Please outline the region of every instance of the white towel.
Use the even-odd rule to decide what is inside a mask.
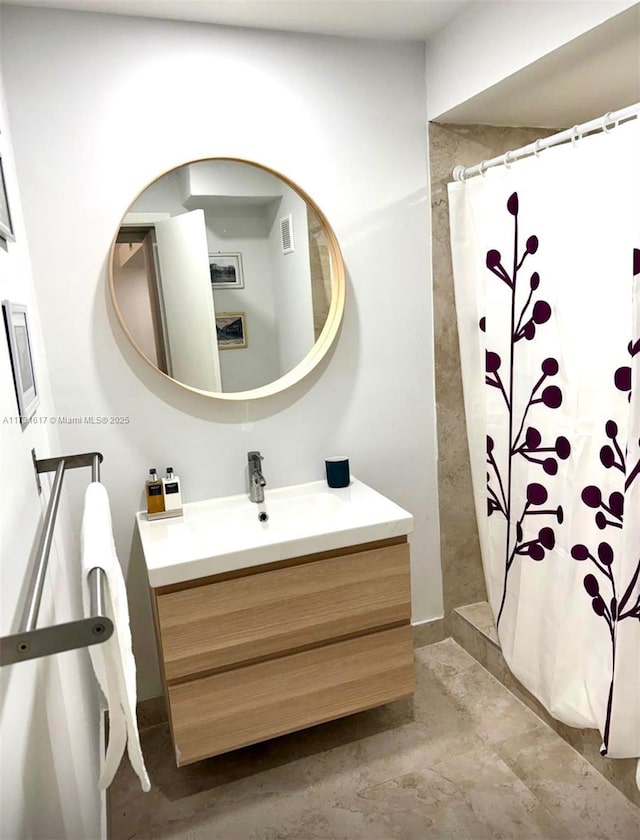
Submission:
[[[105,610],[114,625],[113,635],[107,641],[88,648],[96,676],[107,701],[109,714],[109,738],[105,762],[98,785],[104,789],[111,784],[120,763],[126,744],[131,765],[138,776],[144,791],[150,791],[150,784],[141,749],[136,714],[136,667],[132,649],[126,588],[114,544],[109,499],[105,488],[100,482],[92,482],[86,490],[81,539],[84,610],[88,616],[90,600],[88,574],[94,566],[103,569],[106,575]]]

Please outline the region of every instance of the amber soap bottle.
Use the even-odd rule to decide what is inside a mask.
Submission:
[[[152,468],[149,472],[151,477],[146,483],[147,512],[151,516],[165,511],[163,487],[162,481],[158,479],[156,469]]]

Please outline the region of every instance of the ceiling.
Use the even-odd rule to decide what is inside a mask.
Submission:
[[[425,41],[471,5],[471,0],[0,0],[6,4],[55,8],[209,23],[223,25],[364,38]]]

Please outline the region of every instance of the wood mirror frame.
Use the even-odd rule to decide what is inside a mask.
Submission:
[[[345,297],[345,272],[343,259],[337,239],[326,217],[309,195],[294,182],[275,170],[248,159],[225,157],[213,157],[187,161],[162,173],[147,184],[136,196],[127,209],[112,241],[109,258],[109,283],[112,305],[125,335],[136,351],[159,375],[187,390],[214,399],[229,401],[251,400],[271,396],[283,391],[300,381],[314,369],[327,353],[336,338],[343,316]],[[331,298],[326,319],[318,338],[303,358],[287,372],[270,382],[248,390],[230,391],[216,391],[204,390],[176,379],[163,371],[144,352],[134,338],[118,302],[114,272],[117,241],[127,215],[145,192],[160,179],[184,167],[212,161],[221,161],[252,166],[278,179],[293,190],[313,211],[324,233],[329,254],[331,277]]]

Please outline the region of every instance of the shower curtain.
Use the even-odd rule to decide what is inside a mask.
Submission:
[[[504,657],[514,674],[556,718],[572,726],[599,728],[603,738],[602,752],[612,757],[640,757],[640,154],[640,118],[621,125],[449,186],[451,237],[466,416],[475,502],[485,579]]]

